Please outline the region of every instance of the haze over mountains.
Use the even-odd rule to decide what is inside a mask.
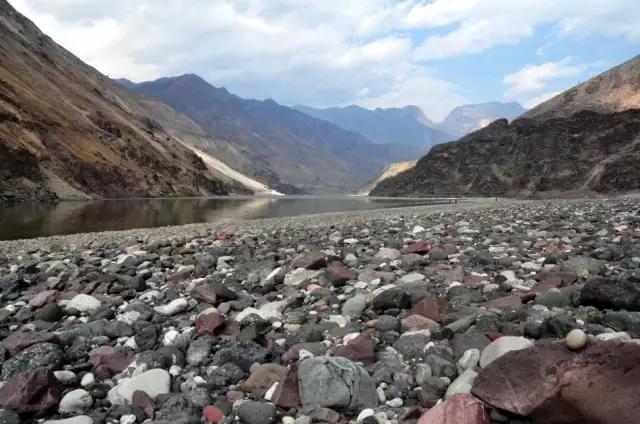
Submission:
[[[640,55],[618,66],[543,103],[514,121],[500,120],[457,141],[436,146],[411,169],[381,182],[372,190],[371,194],[396,196],[417,195],[553,195],[559,193],[581,195],[592,193],[625,192],[640,189]]]

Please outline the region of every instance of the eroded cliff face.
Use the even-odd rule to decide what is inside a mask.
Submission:
[[[574,192],[578,194],[590,192],[625,192],[640,189],[640,110],[606,113],[582,111],[569,116],[545,119],[532,119],[522,118],[509,123],[505,120],[500,120],[455,142],[436,146],[418,162],[415,168],[383,181],[372,190],[371,195],[393,196],[452,195],[478,195],[487,196],[510,195],[543,195],[547,193]]]
[[[0,201],[41,200],[63,197],[112,197],[223,194],[244,188],[213,175],[199,157],[166,132],[160,124],[146,117],[143,105],[123,87],[101,74],[55,43],[5,1],[0,0],[0,160],[2,164],[0,187]]]

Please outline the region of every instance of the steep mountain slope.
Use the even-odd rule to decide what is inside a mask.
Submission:
[[[392,145],[388,146],[376,145],[359,134],[344,130],[328,122],[319,120],[270,100],[260,101],[243,99],[230,93],[226,89],[213,87],[198,76],[189,74],[178,77],[165,78],[155,81],[136,84],[135,91],[158,98],[191,118],[217,140],[223,140],[248,155],[253,155],[251,160],[237,165],[215,146],[202,146],[201,150],[215,155],[239,171],[261,181],[270,182],[264,178],[268,172],[275,172],[279,181],[313,192],[336,192],[353,191],[375,176],[388,162],[411,159],[420,156],[420,150],[409,146]]]
[[[454,109],[447,115],[443,121],[436,124],[435,127],[452,135],[458,138],[484,127],[495,120],[502,118],[511,119],[519,116],[527,111],[519,103],[515,102],[508,103],[492,102],[487,103],[464,105]]]
[[[558,193],[584,195],[593,192],[626,192],[640,189],[640,110],[632,99],[637,98],[639,87],[633,84],[639,77],[638,57],[622,66],[613,69],[537,107],[531,113],[510,123],[503,119],[464,137],[459,141],[436,146],[426,156],[419,160],[415,168],[379,183],[370,194],[395,196],[414,195],[553,195]],[[627,93],[623,100],[619,92]]]
[[[393,163],[386,166],[378,177],[372,181],[368,183],[358,191],[358,195],[367,195],[382,181],[395,176],[399,174],[415,167],[417,161],[409,161],[405,162]]]
[[[0,0],[0,164],[0,200],[53,199],[57,197],[110,197],[221,194],[236,190],[247,192],[241,186],[211,172],[201,158],[163,130],[161,126],[144,114],[144,109],[127,90],[84,63],[54,42],[4,0]]]
[[[427,151],[432,145],[453,139],[451,135],[434,128],[434,124],[425,116],[421,109],[415,106],[408,106],[401,108],[394,108],[369,110],[355,105],[344,107],[335,107],[323,109],[300,105],[296,105],[295,109],[319,119],[331,122],[340,127],[357,132],[377,143],[388,144],[394,143],[409,144]]]
[[[543,118],[553,116],[569,116],[581,110],[589,110],[601,113],[617,112],[632,109],[640,109],[640,55],[564,92],[530,110],[523,116],[529,118]]]

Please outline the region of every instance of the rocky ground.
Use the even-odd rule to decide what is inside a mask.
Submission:
[[[640,405],[640,199],[588,201],[515,202],[451,207],[414,209],[255,222],[243,225],[195,226],[2,243],[0,261],[0,423],[39,422],[56,423],[180,423],[221,422],[307,424],[314,422],[378,424],[416,421],[421,424],[554,423],[620,424],[637,422]]]

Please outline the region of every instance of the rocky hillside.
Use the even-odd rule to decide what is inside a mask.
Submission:
[[[433,122],[426,117],[421,109],[416,106],[408,106],[401,108],[391,108],[385,109],[379,108],[371,110],[354,105],[321,109],[299,105],[294,108],[311,116],[334,123],[342,128],[357,132],[377,143],[389,144],[396,143],[413,145],[421,149],[425,152],[433,145],[446,141],[451,141],[454,137],[449,134],[434,128]]]
[[[197,155],[168,133],[155,121],[145,116],[145,108],[124,88],[87,65],[46,36],[30,21],[16,11],[5,0],[0,0],[0,164],[0,199],[9,201],[54,199],[60,197],[111,197],[222,194],[235,190],[246,191],[238,185],[213,173]]]
[[[417,161],[409,161],[405,162],[394,163],[387,165],[379,176],[375,179],[360,189],[358,193],[360,195],[367,195],[382,181],[386,179],[390,178],[415,167]]]
[[[488,102],[490,103],[463,105],[454,109],[446,116],[444,120],[434,125],[439,129],[453,135],[456,139],[484,127],[496,120],[502,118],[510,119],[518,117],[526,111],[518,102],[505,103],[497,102]]]
[[[625,104],[632,107],[636,104],[628,101],[638,95],[625,81],[637,81],[640,76],[636,59],[599,76],[539,106],[523,117],[509,123],[505,120],[500,120],[455,142],[437,146],[418,162],[415,168],[380,183],[370,194],[395,196],[416,195],[483,195],[487,196],[508,195],[551,195],[572,192],[578,195],[593,193],[627,192],[640,189],[640,109],[625,109]],[[614,102],[606,99],[618,98],[621,91],[628,94],[624,101]]]
[[[604,113],[617,112],[632,109],[640,109],[640,55],[630,60],[570,89],[530,110],[524,116],[530,118],[544,118],[552,116],[569,116],[581,110],[589,110]]]
[[[158,98],[191,118],[217,140],[223,140],[235,148],[253,155],[252,160],[239,163],[236,169],[264,182],[263,173],[274,172],[281,181],[309,192],[338,192],[353,191],[372,179],[390,162],[413,159],[421,155],[421,150],[412,146],[375,144],[361,135],[268,100],[263,101],[243,99],[230,93],[226,89],[214,87],[198,76],[186,75],[137,84],[133,88],[140,93]],[[234,165],[232,154],[226,155],[215,146],[205,146],[204,150]]]

